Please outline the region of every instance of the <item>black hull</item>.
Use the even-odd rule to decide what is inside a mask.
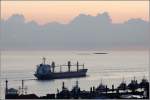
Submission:
[[[45,80],[58,79],[71,78],[81,77],[85,77],[86,75],[87,69],[81,69],[77,72],[78,71],[65,72],[61,72],[55,73],[57,72],[53,73],[51,72],[48,74],[44,75],[34,74],[35,76],[35,78],[36,76],[38,80]]]

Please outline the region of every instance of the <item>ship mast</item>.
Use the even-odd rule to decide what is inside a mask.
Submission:
[[[77,73],[79,69],[79,64],[77,60]]]
[[[70,72],[71,62],[72,61],[68,61],[68,72]]]
[[[52,72],[56,71],[55,70],[55,62],[53,61],[51,65],[52,67]]]

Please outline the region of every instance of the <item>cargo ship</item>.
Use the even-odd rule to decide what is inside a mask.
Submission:
[[[72,65],[71,62],[72,61],[67,61],[69,62],[65,65],[55,66],[55,62],[53,61],[51,65],[49,64],[44,63],[46,62],[46,58],[44,56],[43,58],[43,62],[41,64],[37,65],[37,67],[36,71],[34,75],[38,80],[46,80],[57,79],[70,78],[81,77],[85,77],[88,69],[86,69],[84,68],[84,64],[80,65],[79,65],[78,60],[76,64]],[[62,70],[61,72],[61,70],[63,66],[67,66],[68,67],[68,71],[63,72]],[[60,67],[60,72],[56,72],[55,69],[55,67]],[[72,66],[76,66],[77,69],[74,71],[71,70],[71,68]],[[79,69],[79,66],[83,66],[82,67],[82,69]]]

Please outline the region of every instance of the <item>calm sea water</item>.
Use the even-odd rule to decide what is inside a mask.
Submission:
[[[113,83],[115,87],[124,79],[128,84],[132,78],[133,79],[134,75],[139,82],[145,75],[148,79],[149,73],[149,52],[146,50],[138,50],[140,51],[130,50],[122,51],[117,50],[114,50],[110,51],[4,51],[2,52],[1,67],[1,79],[3,80],[1,84],[2,89],[1,91],[2,95],[4,92],[4,88],[5,84],[4,80],[8,78],[9,84],[9,88],[12,87],[18,89],[19,86],[21,86],[21,80],[24,79],[25,81],[25,87],[26,85],[28,89],[27,92],[30,93],[35,93],[38,95],[44,95],[48,93],[56,93],[57,88],[61,90],[62,82],[64,81],[66,86],[70,89],[75,85],[76,80],[80,81],[79,82],[79,87],[80,85],[81,89],[90,90],[90,86],[97,86],[99,85],[101,81],[109,86],[110,88]],[[56,65],[65,64],[70,60],[74,65],[78,60],[80,64],[85,64],[85,66],[88,70],[88,77],[83,78],[61,79],[54,80],[50,81],[38,81],[33,75],[36,69],[36,65],[42,62],[42,57],[46,57],[47,59],[46,63],[47,63],[51,64],[52,61],[56,61]],[[106,52],[109,54],[92,54],[95,52]],[[76,67],[72,67],[72,70],[76,70]],[[64,66],[63,71],[67,70]],[[59,68],[56,68],[56,71],[59,71]]]

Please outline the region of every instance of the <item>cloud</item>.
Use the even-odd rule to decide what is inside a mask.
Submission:
[[[150,23],[140,19],[131,19],[123,23],[120,23],[116,24],[112,23],[111,18],[107,12],[104,12],[104,13],[93,16],[82,14],[81,14],[76,17],[68,24],[61,24],[56,22],[48,23],[42,26],[38,25],[37,23],[33,21],[29,22],[26,22],[24,17],[25,16],[16,14],[11,16],[11,17],[4,21],[4,20],[0,22],[1,26],[1,39],[0,41],[1,49],[95,49],[116,48],[149,48],[150,41],[150,32],[149,27]]]

